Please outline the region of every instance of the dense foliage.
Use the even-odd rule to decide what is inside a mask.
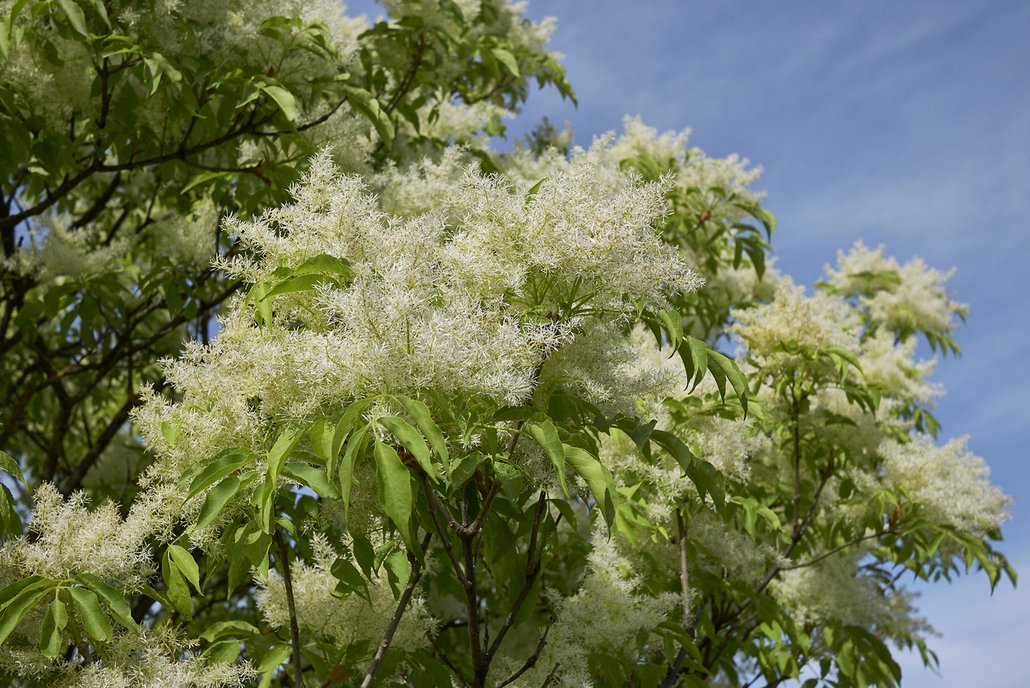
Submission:
[[[752,187],[760,172],[739,158],[709,159],[681,134],[659,134],[634,118],[584,151],[547,123],[507,154],[489,147],[536,83],[574,97],[558,61],[544,48],[552,25],[533,23],[505,0],[388,0],[382,21],[349,18],[333,0],[230,1],[2,0],[0,19],[0,227],[4,253],[0,299],[0,470],[0,684],[23,686],[314,686],[775,685],[794,677],[812,686],[894,686],[901,681],[892,648],[917,647],[930,665],[929,632],[904,585],[982,569],[992,584],[1015,574],[994,547],[1008,502],[962,439],[938,443],[931,361],[917,359],[920,339],[942,355],[959,351],[952,334],[966,309],[946,293],[947,274],[855,244],[811,294],[777,271],[768,254],[775,222]]]

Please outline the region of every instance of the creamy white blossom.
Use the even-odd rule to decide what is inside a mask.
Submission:
[[[955,315],[965,315],[968,306],[951,300],[945,285],[955,271],[944,272],[927,267],[922,258],[915,258],[902,265],[896,259],[884,256],[884,246],[880,246],[874,251],[869,249],[860,241],[848,253],[838,252],[837,269],[826,268],[829,283],[835,290],[858,295],[858,301],[868,311],[872,321],[907,336],[917,331],[949,333],[955,326]]]
[[[883,458],[883,478],[886,484],[902,490],[920,510],[922,516],[933,522],[977,533],[996,528],[1008,519],[1007,507],[1011,501],[999,488],[989,482],[989,469],[983,460],[968,449],[966,437],[956,438],[939,447],[927,436],[920,436],[904,444],[888,440],[880,447]]]
[[[323,539],[316,536],[313,540],[314,559],[311,563],[296,561],[291,564],[293,593],[298,622],[306,635],[328,640],[338,647],[347,647],[366,642],[368,650],[365,661],[369,660],[389,626],[397,605],[385,570],[381,568],[368,585],[369,601],[354,592],[342,598],[332,595],[339,581],[331,574],[331,568],[338,555]],[[415,595],[409,603],[392,641],[392,646],[399,651],[414,651],[426,646],[436,626],[420,595]],[[267,576],[258,578],[258,606],[266,621],[273,627],[289,626],[289,613],[284,582],[280,575],[273,571]]]
[[[640,590],[641,580],[634,571],[631,561],[618,550],[614,539],[609,539],[602,530],[595,530],[587,571],[577,593],[559,602],[555,623],[548,633],[548,641],[538,661],[514,686],[538,686],[553,671],[558,685],[592,686],[587,665],[588,657],[594,653],[618,655],[633,651],[638,633],[647,633],[667,619],[680,600],[680,596],[673,593],[650,595]]]
[[[793,344],[805,349],[812,349],[835,346],[858,353],[860,323],[857,315],[843,299],[821,293],[810,297],[805,295],[804,287],[795,286],[789,278],[784,278],[778,285],[772,302],[750,308],[734,310],[733,316],[735,321],[730,331],[740,337],[752,353],[767,357],[778,354],[784,346]]]
[[[5,572],[4,578],[11,574],[20,576],[37,575],[54,579],[68,579],[79,573],[91,573],[125,588],[138,588],[153,571],[147,540],[155,526],[154,521],[140,512],[146,510],[137,508],[128,520],[123,520],[115,503],[107,501],[91,509],[85,495],[79,492],[66,501],[52,484],[44,483],[35,491],[33,517],[29,527],[32,537],[9,540],[0,545],[0,569]]]

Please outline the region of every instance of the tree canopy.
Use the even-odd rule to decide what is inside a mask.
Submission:
[[[740,158],[709,158],[681,133],[660,133],[634,118],[584,150],[547,121],[507,153],[490,146],[536,85],[576,98],[557,57],[545,47],[554,23],[536,23],[506,0],[386,0],[383,21],[349,17],[334,0],[229,1],[0,0],[0,229],[4,253],[0,283],[0,684],[16,686],[752,686],[797,679],[806,686],[898,686],[895,648],[916,648],[931,666],[930,630],[905,585],[981,570],[993,586],[1016,575],[996,546],[1009,502],[962,439],[944,440],[932,410],[940,391],[918,343],[942,355],[959,353],[954,331],[967,310],[947,293],[948,274],[856,243],[810,292],[779,272],[770,254],[776,223],[755,186],[761,171]]]

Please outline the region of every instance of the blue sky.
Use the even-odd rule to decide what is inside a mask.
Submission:
[[[934,0],[830,2],[716,0],[688,1],[538,0],[530,6],[531,17],[557,16],[560,22],[551,47],[565,54],[564,62],[581,103],[577,110],[551,92],[536,93],[511,132],[517,135],[542,116],[572,124],[578,143],[587,144],[594,135],[621,127],[623,114],[637,114],[659,130],[693,128],[692,142],[713,156],[737,152],[766,168],[759,187],[769,193],[767,204],[780,221],[774,245],[782,270],[810,285],[837,253],[860,238],[904,260],[919,254],[935,267],[958,269],[951,286],[958,299],[971,304],[972,316],[958,334],[964,356],[941,362],[937,378],[949,391],[937,406],[946,437],[971,434],[971,448],[989,460],[995,481],[1017,500],[1005,530],[1007,554],[1024,574],[1030,575],[1030,474],[1024,467],[1030,420],[1030,303],[1025,283],[1030,270],[1030,2],[981,0],[962,2]],[[903,661],[908,688],[968,687],[1023,688],[1026,683],[1023,659],[1030,636],[1030,594],[1003,584],[992,597],[982,576],[924,590],[921,608],[943,636],[934,643],[942,658],[941,678],[923,670],[916,658]]]

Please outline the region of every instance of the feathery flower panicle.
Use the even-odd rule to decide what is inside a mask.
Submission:
[[[62,685],[72,688],[135,688],[143,686],[150,688],[244,688],[256,674],[249,663],[214,663],[202,658],[192,648],[196,643],[187,642],[166,625],[159,628],[141,630],[136,633],[120,632],[105,646],[103,662],[92,663],[70,674]]]
[[[919,361],[915,360],[917,341],[914,337],[896,343],[894,335],[889,331],[881,329],[862,341],[859,359],[865,380],[869,383],[877,386],[891,396],[908,401],[927,404],[944,393],[941,385],[928,381],[937,363],[934,359]]]
[[[29,528],[34,537],[9,540],[0,545],[0,570],[4,571],[3,577],[37,575],[54,579],[68,579],[80,573],[91,573],[126,589],[138,589],[153,571],[147,539],[156,525],[137,511],[131,519],[123,521],[115,504],[109,501],[90,509],[85,495],[79,491],[66,501],[52,484],[44,483],[35,491],[33,515]]]
[[[892,257],[885,257],[882,244],[873,252],[860,241],[847,253],[838,252],[837,269],[826,267],[827,279],[833,291],[855,297],[868,312],[873,324],[883,326],[905,338],[917,332],[948,334],[955,328],[955,316],[964,316],[968,309],[966,305],[950,299],[945,284],[954,275],[954,270],[944,272],[930,268],[918,257],[902,265]]]
[[[789,609],[800,624],[830,622],[867,628],[886,621],[890,618],[887,598],[880,591],[876,581],[872,577],[860,575],[857,562],[862,557],[862,550],[854,550],[824,559],[810,566],[785,571],[770,585],[774,596]]]
[[[440,171],[447,180],[448,195],[429,190],[418,199],[388,201],[401,215],[388,215],[358,177],[340,175],[327,150],[314,159],[308,176],[290,191],[294,201],[251,221],[227,221],[251,257],[218,263],[230,275],[258,282],[276,271],[324,254],[346,259],[354,268],[354,278],[343,284],[277,298],[271,326],[256,326],[247,299],[232,300],[217,338],[205,346],[191,345],[179,360],[165,363],[165,377],[183,395],[182,403],[170,406],[155,399],[137,413],[138,426],[150,445],[182,468],[229,446],[254,444],[258,429],[272,422],[304,422],[322,410],[342,407],[352,399],[382,393],[411,393],[428,387],[449,395],[486,397],[500,404],[524,403],[532,388],[532,374],[544,355],[572,339],[573,329],[595,330],[598,346],[617,349],[624,336],[618,328],[576,318],[574,309],[585,309],[621,320],[631,317],[634,300],[662,307],[666,293],[693,290],[701,281],[657,235],[654,222],[664,211],[661,186],[641,184],[619,171],[605,140],[576,154],[565,170],[547,180],[529,197],[506,181],[465,167],[457,178],[457,156],[405,172],[389,172],[398,184],[427,184]],[[162,439],[162,424],[172,418],[182,429],[174,448]],[[557,326],[533,313],[574,308]],[[614,395],[616,383],[601,383]]]
[[[784,278],[778,285],[772,302],[750,308],[738,309],[733,312],[734,324],[728,329],[742,340],[753,354],[773,359],[784,345],[794,344],[806,350],[834,346],[858,353],[860,322],[855,312],[843,299],[821,293],[808,297],[803,287],[795,286],[789,278]]]
[[[369,601],[354,592],[341,599],[332,594],[339,581],[330,571],[338,555],[322,537],[316,536],[312,540],[314,555],[312,563],[297,561],[292,567],[292,585],[298,620],[305,634],[329,641],[338,647],[349,647],[365,642],[368,649],[363,661],[368,661],[388,628],[396,607],[396,601],[383,568],[368,587]],[[427,645],[436,625],[420,596],[415,596],[410,603],[393,638],[392,647],[400,651],[415,651]],[[272,572],[267,576],[257,578],[258,589],[257,598],[258,606],[268,624],[275,628],[288,626],[290,618],[284,582],[278,573]]]
[[[922,516],[935,524],[948,525],[969,532],[980,533],[997,528],[1009,518],[1007,508],[1011,501],[1000,489],[989,481],[990,470],[983,460],[967,448],[968,437],[953,439],[941,446],[936,445],[931,438],[921,435],[904,444],[886,439],[880,449],[883,459],[883,481],[889,488],[902,490],[921,511]]]
[[[650,632],[668,618],[681,599],[676,593],[648,594],[642,590],[641,580],[634,570],[632,562],[616,548],[616,538],[611,538],[600,528],[595,528],[587,571],[576,594],[560,600],[553,627],[548,632],[548,641],[534,667],[523,676],[518,686],[539,686],[554,667],[556,685],[592,685],[588,663],[590,656],[596,653],[616,655],[635,651],[638,634]]]

